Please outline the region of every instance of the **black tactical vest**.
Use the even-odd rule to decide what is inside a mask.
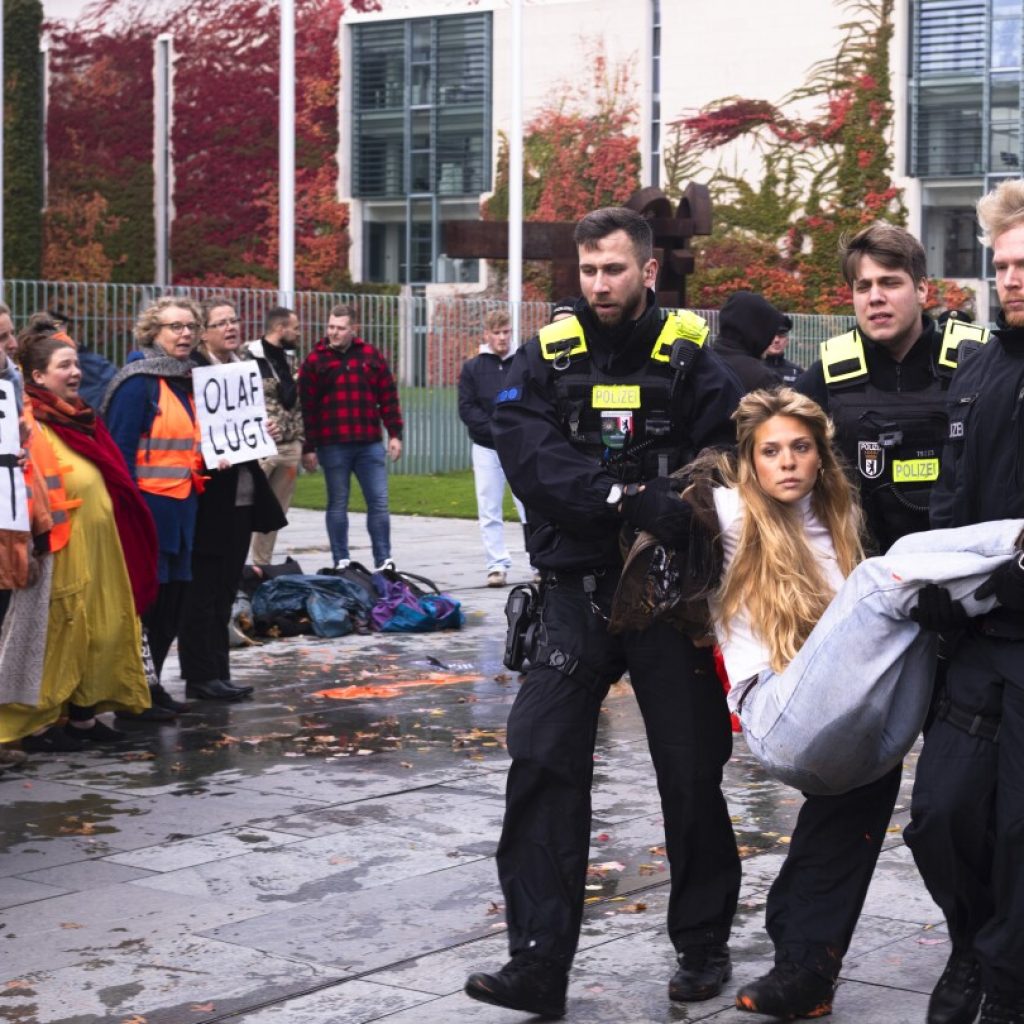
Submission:
[[[856,330],[822,343],[822,364],[838,446],[848,461],[859,488],[870,531],[883,552],[903,534],[929,529],[928,510],[930,491],[938,479],[942,449],[948,433],[946,393],[954,367],[933,365],[933,379],[926,388],[912,391],[885,391],[873,385],[869,378],[862,339]]]
[[[639,369],[627,374],[610,374],[597,368],[588,352],[582,326],[574,316],[543,328],[539,335],[542,357],[551,364],[551,378],[557,414],[569,442],[602,463],[625,482],[635,482],[670,473],[694,457],[683,423],[679,422],[677,393],[693,360],[698,357],[709,330],[704,320],[695,314],[685,311],[667,314],[649,358]]]

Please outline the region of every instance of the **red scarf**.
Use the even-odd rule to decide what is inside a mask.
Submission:
[[[152,605],[157,593],[157,573],[158,541],[152,514],[125,465],[123,457],[103,423],[96,417],[95,412],[78,397],[71,401],[65,401],[50,391],[28,381],[24,387],[36,419],[47,424],[69,448],[94,464],[99,471],[112,501],[115,523],[131,583],[136,611],[140,616]]]

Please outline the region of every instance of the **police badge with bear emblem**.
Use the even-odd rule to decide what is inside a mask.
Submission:
[[[883,473],[885,466],[885,455],[883,447],[879,442],[861,441],[858,444],[858,467],[861,475],[867,479],[876,479]]]

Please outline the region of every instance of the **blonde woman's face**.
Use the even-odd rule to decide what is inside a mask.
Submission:
[[[821,461],[811,430],[805,423],[795,417],[780,415],[769,419],[756,430],[754,436],[754,470],[761,488],[771,497],[785,504],[796,502],[810,493],[815,484]]]

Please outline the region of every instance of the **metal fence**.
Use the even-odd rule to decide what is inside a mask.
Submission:
[[[404,454],[392,471],[407,474],[439,473],[470,468],[470,444],[458,416],[456,387],[462,363],[479,350],[485,312],[508,305],[492,300],[342,293],[298,292],[290,303],[299,315],[302,357],[325,333],[330,309],[341,302],[354,308],[360,336],[383,353],[398,380],[405,426]],[[253,339],[261,336],[266,313],[280,303],[277,290],[187,287],[18,280],[6,280],[2,292],[17,326],[36,310],[58,310],[72,319],[70,331],[77,341],[121,365],[134,344],[131,332],[138,312],[162,294],[187,295],[196,300],[223,294],[235,305],[244,338]],[[794,315],[787,357],[804,367],[816,359],[818,342],[850,328],[852,317]],[[520,315],[522,337],[529,337],[549,320],[549,303],[522,303]],[[712,338],[717,335],[718,311],[699,311],[709,322]]]

